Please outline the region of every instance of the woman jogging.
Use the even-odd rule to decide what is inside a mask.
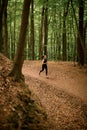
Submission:
[[[44,68],[46,72],[46,76],[48,76],[48,70],[47,63],[47,59],[46,55],[44,55],[42,61],[42,70],[40,70],[39,74],[40,76],[40,73],[44,71]]]

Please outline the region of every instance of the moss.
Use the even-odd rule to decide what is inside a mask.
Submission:
[[[18,114],[19,113],[21,113],[22,118],[21,119],[21,129],[26,130],[31,129],[31,130],[35,130],[39,129],[40,126],[41,128],[41,122],[43,122],[47,121],[47,117],[46,113],[38,108],[34,101],[34,100],[31,99],[28,95],[22,94],[18,94],[18,98],[20,99],[20,104],[16,104],[15,103],[14,108],[17,113],[15,113],[16,115],[15,119],[16,117],[17,121],[19,117],[17,117]],[[13,123],[15,120],[14,118],[14,120]],[[34,128],[35,126],[35,129],[33,129]],[[32,127],[33,125],[33,128]]]
[[[10,124],[11,127],[17,129],[19,125],[18,121],[19,119],[18,113],[17,112],[13,112],[12,114],[7,117],[7,123]]]

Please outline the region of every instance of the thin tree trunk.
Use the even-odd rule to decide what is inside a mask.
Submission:
[[[44,7],[42,8],[41,21],[39,29],[39,60],[43,54],[43,50],[42,46],[43,42],[43,27],[44,15]]]
[[[46,5],[45,9],[44,12],[45,10],[44,15],[44,54],[48,55],[47,54],[47,48],[48,36],[48,6]],[[48,2],[48,0],[45,1]]]
[[[84,41],[84,45],[86,45],[86,35],[87,25],[87,21],[86,19],[84,26],[84,39],[83,37]]]
[[[8,32],[7,19],[7,10],[8,0],[6,0],[4,12],[4,22],[5,34],[5,39],[4,43],[5,41],[4,46],[4,53],[8,58]]]
[[[13,41],[12,43],[13,39],[12,36],[12,32],[11,19],[11,14],[10,16],[10,28],[9,26],[10,30],[9,28],[10,35],[8,36],[10,37],[9,40],[10,38],[9,42],[10,46],[9,47],[9,54],[10,52],[9,56],[12,61],[13,59],[13,52],[12,54],[13,50]]]
[[[0,52],[3,52],[3,38],[2,34],[3,30],[3,21],[4,11],[6,0],[0,0]]]
[[[34,54],[35,56],[34,52],[35,54],[34,49],[35,45],[34,36],[34,0],[32,0],[31,3],[31,26],[30,33],[31,31],[30,36],[30,41],[32,48],[32,60],[34,60]]]
[[[58,39],[58,32],[56,32],[56,57],[55,55],[56,60],[58,60],[58,56],[59,58],[58,53],[59,42]]]
[[[14,38],[13,42],[14,40],[13,45],[14,51],[13,52],[15,56],[15,50],[16,38],[16,29],[15,31],[16,27],[16,4],[17,4],[16,0],[15,0],[15,4],[14,15]]]
[[[66,61],[66,13],[64,8],[64,10],[63,23],[63,61]]]

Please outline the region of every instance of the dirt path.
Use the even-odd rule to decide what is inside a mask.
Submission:
[[[38,98],[45,109],[46,111],[51,124],[51,130],[86,130],[87,128],[87,74],[85,71],[85,69],[79,69],[78,67],[74,67],[73,64],[74,63],[58,62],[50,62],[48,63],[49,71],[49,76],[48,80],[45,76],[45,73],[41,73],[41,75],[38,74],[41,67],[41,63],[38,61],[26,61],[23,68],[23,73],[24,73],[26,78],[26,82],[29,86],[29,88],[37,97]]]

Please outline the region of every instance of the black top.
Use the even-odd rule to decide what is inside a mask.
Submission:
[[[45,58],[44,61],[44,63],[47,63],[47,58]]]

